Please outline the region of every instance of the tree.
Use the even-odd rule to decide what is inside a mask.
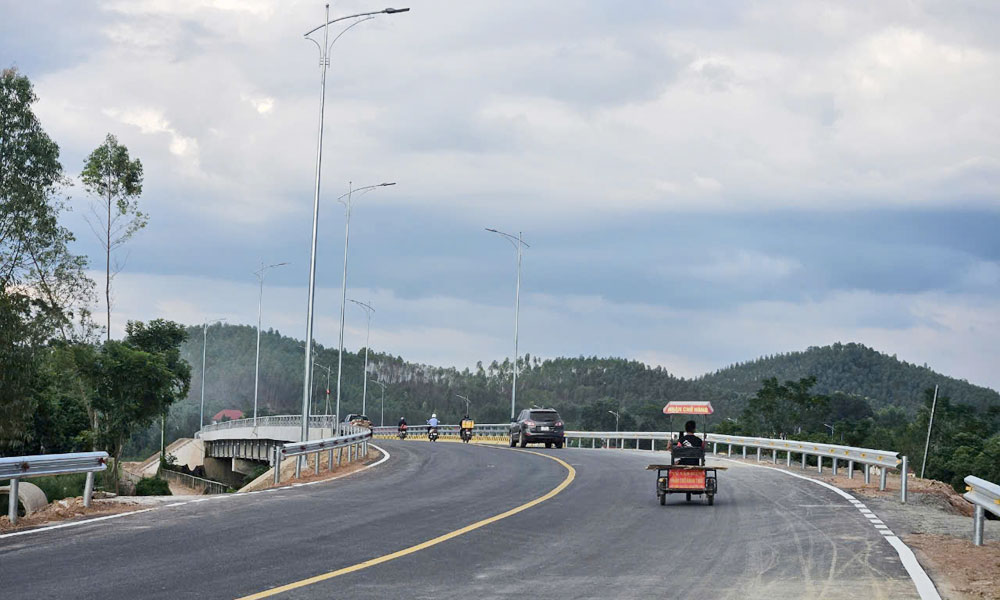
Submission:
[[[68,245],[75,238],[57,222],[65,204],[55,195],[65,183],[59,158],[59,148],[43,130],[31,107],[36,100],[30,81],[14,69],[4,69],[0,75],[0,292],[10,295],[24,295],[30,299],[23,316],[45,336],[58,332],[65,338],[70,337],[69,326],[76,315],[86,324],[88,313],[84,308],[91,298],[92,283],[85,275],[86,259],[69,253]]]
[[[126,327],[127,335],[123,341],[105,341],[91,371],[95,382],[95,404],[101,415],[98,440],[115,459],[113,475],[117,489],[120,460],[126,443],[134,432],[150,425],[154,418],[165,413],[171,404],[188,393],[190,382],[190,366],[180,358],[179,347],[187,335],[182,327],[170,321],[155,320],[146,325],[140,322],[129,322]]]
[[[111,326],[111,283],[113,278],[125,265],[116,260],[114,272],[111,266],[112,255],[148,223],[147,216],[138,209],[138,198],[142,191],[143,168],[139,159],[132,160],[126,147],[119,144],[117,138],[109,133],[104,142],[87,157],[81,177],[88,192],[95,197],[88,223],[101,243],[105,253],[106,270],[105,291],[107,318],[107,339],[110,340]]]

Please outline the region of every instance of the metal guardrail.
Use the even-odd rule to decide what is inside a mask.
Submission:
[[[294,442],[275,447],[273,460],[274,468],[274,484],[280,483],[280,470],[283,459],[290,457],[301,457],[316,453],[315,462],[315,473],[319,474],[320,460],[319,452],[329,452],[328,467],[331,471],[334,465],[333,458],[333,450],[338,450],[337,466],[342,463],[344,450],[347,449],[347,461],[368,456],[368,443],[372,436],[372,430],[364,427],[347,426],[349,432],[342,436],[302,442]],[[302,459],[297,459],[296,463],[295,478],[301,476]]]
[[[205,432],[239,428],[286,426],[292,426],[297,427],[301,425],[301,415],[279,415],[254,418],[247,418],[220,422],[203,426],[199,432]],[[337,421],[336,415],[309,416],[309,428],[335,427]]]
[[[166,480],[175,482],[186,487],[201,491],[205,494],[223,494],[228,492],[229,488],[225,484],[180,472],[167,469],[161,469],[159,475]]]
[[[839,461],[847,461],[848,478],[853,478],[856,464],[862,464],[865,482],[870,483],[871,467],[880,467],[880,490],[886,490],[887,468],[898,468],[901,475],[900,498],[904,504],[907,499],[907,472],[908,460],[906,456],[900,457],[896,452],[803,441],[714,434],[707,434],[707,442],[713,444],[712,451],[717,455],[719,443],[727,446],[726,454],[731,457],[733,446],[741,447],[743,459],[747,457],[747,448],[755,448],[758,462],[763,452],[769,452],[774,463],[778,463],[778,454],[783,451],[786,455],[786,465],[791,466],[793,454],[801,454],[802,469],[807,468],[807,459],[810,455],[816,458],[817,472],[822,473],[824,457],[830,459],[834,476],[838,474]],[[655,441],[660,440],[668,443],[677,437],[673,432],[605,432],[565,431],[566,440],[576,439],[581,447],[583,440],[590,439],[593,448],[596,440],[650,440],[650,449],[655,450]]]
[[[0,458],[0,479],[10,479],[8,515],[12,525],[17,523],[18,491],[19,479],[32,477],[76,473],[87,473],[83,500],[85,508],[90,506],[93,492],[95,472],[106,470],[109,456],[106,451],[79,453],[40,455]]]
[[[1000,518],[1000,485],[990,482],[974,476],[967,476],[964,480],[967,486],[967,492],[962,496],[968,501],[974,505],[974,517],[973,540],[974,545],[983,546],[985,511],[989,511]]]
[[[510,424],[476,424],[473,430],[473,440],[496,442],[502,441],[509,436]],[[378,426],[372,428],[373,436],[385,439],[397,437],[398,431],[397,426]],[[459,438],[460,425],[438,425],[438,431],[440,438]],[[425,425],[408,425],[407,432],[408,437],[426,437],[431,426]]]

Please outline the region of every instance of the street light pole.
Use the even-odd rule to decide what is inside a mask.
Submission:
[[[470,399],[462,395],[456,394],[456,397],[462,399],[466,402],[467,406],[465,415],[469,415],[469,413],[471,401]]]
[[[367,328],[365,350],[364,368],[363,375],[364,382],[363,387],[363,397],[362,414],[366,416],[366,412],[367,376],[367,371],[370,336],[370,326],[373,314],[375,310],[370,304],[351,299],[350,301],[361,307],[365,310],[367,318]]]
[[[511,403],[511,420],[513,421],[515,413],[516,393],[516,382],[518,370],[518,331],[519,309],[519,294],[521,274],[521,265],[522,247],[531,247],[522,240],[522,234],[520,231],[516,238],[512,235],[490,228],[486,228],[487,231],[495,233],[502,236],[514,245],[516,252],[517,272],[516,281],[515,304],[514,345],[513,373]]]
[[[202,366],[200,414],[200,428],[204,428],[204,412],[205,390],[206,363],[207,353],[207,328],[210,321],[206,320],[203,323],[203,349]],[[212,324],[224,322],[226,318],[222,318],[211,321]]]
[[[620,415],[619,413],[615,411],[609,410],[608,412],[616,417],[616,429],[615,427],[616,434],[619,430],[619,421]]]
[[[321,174],[325,101],[326,75],[330,63],[329,54],[333,44],[348,30],[360,23],[373,18],[379,14],[391,14],[408,11],[408,8],[399,9],[389,8],[379,11],[350,15],[330,20],[329,15],[329,4],[326,4],[324,24],[305,33],[304,37],[316,44],[320,52],[321,84],[321,100],[319,112],[319,123],[317,141],[317,154],[315,174],[314,199],[307,310],[307,323],[302,410],[302,421],[300,433],[300,441],[308,441],[308,421],[311,384],[312,345],[315,289],[316,257],[319,209],[319,200],[321,185]],[[329,41],[329,25],[346,19],[359,19],[342,30],[334,39],[333,43]],[[323,45],[308,36],[323,28]],[[296,475],[301,470],[301,458],[296,463]],[[338,402],[339,400],[339,371],[338,373]]]
[[[344,343],[345,312],[346,306],[346,293],[348,258],[349,240],[349,229],[352,206],[352,198],[355,193],[366,193],[378,187],[393,186],[396,182],[386,182],[354,189],[349,181],[349,191],[337,199],[345,206],[346,219],[345,230],[345,240],[342,283],[342,300],[340,314],[337,390],[336,401],[337,431],[335,435],[339,435],[341,418],[340,409],[342,382],[342,363]]]
[[[255,370],[254,393],[254,399],[253,422],[255,428],[257,423],[258,398],[259,380],[259,367],[260,349],[261,329],[262,297],[265,272],[269,269],[287,265],[287,262],[283,262],[265,266],[262,260],[261,265],[259,270],[255,272],[259,282],[258,313],[256,347]]]
[[[384,426],[384,394],[386,386],[385,384],[377,380],[370,380],[371,382],[381,386],[382,391],[381,396],[380,424],[380,426]]]

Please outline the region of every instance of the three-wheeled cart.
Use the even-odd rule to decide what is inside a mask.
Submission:
[[[671,450],[671,465],[659,464],[648,465],[646,470],[653,470],[657,471],[656,486],[656,492],[661,505],[665,505],[667,494],[685,493],[687,501],[691,501],[693,495],[705,495],[709,505],[714,505],[714,497],[717,492],[717,470],[725,470],[727,467],[708,466],[704,465],[704,448],[695,448],[678,447]],[[692,460],[698,460],[698,464],[677,464],[682,461],[688,462]]]
[[[657,471],[656,491],[661,505],[665,505],[667,494],[684,493],[687,501],[691,501],[693,495],[706,496],[709,505],[714,505],[714,497],[717,492],[717,471],[726,469],[725,467],[705,466],[705,449],[707,445],[707,435],[703,435],[701,447],[683,446],[675,446],[670,449],[671,455],[671,464],[655,464],[647,466],[647,470]],[[681,415],[710,415],[714,412],[710,402],[685,401],[681,402],[669,402],[662,411],[671,417],[676,414]]]

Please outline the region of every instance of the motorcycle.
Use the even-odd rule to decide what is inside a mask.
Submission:
[[[460,436],[461,440],[465,443],[469,443],[472,439],[473,435],[472,429],[468,428],[462,428],[460,431]]]
[[[398,432],[397,434],[400,440],[402,440],[406,438],[407,434],[407,425],[404,424],[399,427]]]
[[[429,441],[433,442],[437,440],[439,436],[438,429],[437,427],[431,427],[428,432],[428,437]]]

